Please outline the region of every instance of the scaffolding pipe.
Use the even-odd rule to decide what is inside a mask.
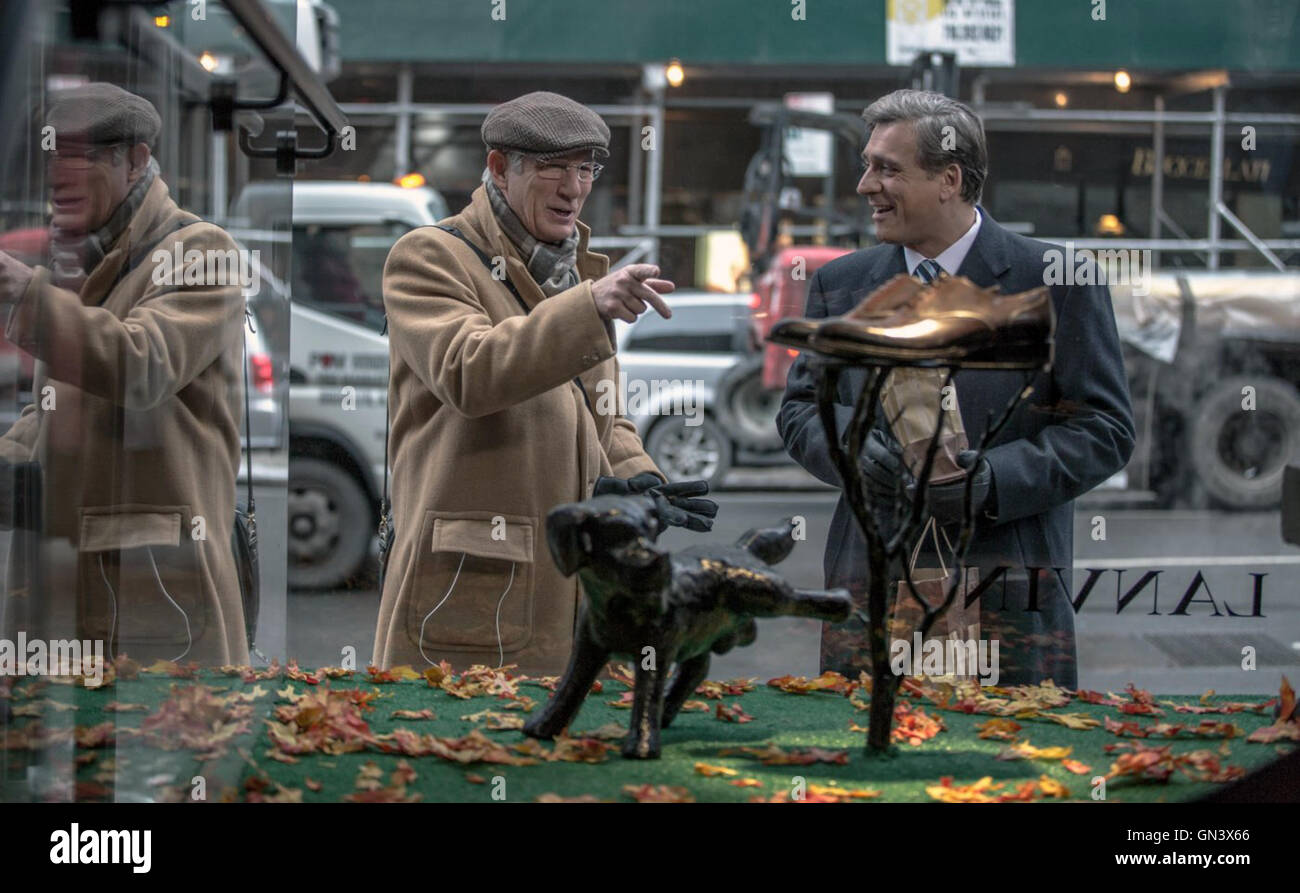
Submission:
[[[1153,152],[1155,160],[1151,184],[1149,238],[1158,240],[1161,236],[1161,215],[1163,211],[1163,196],[1164,178],[1163,167],[1165,159],[1165,136],[1163,116],[1165,109],[1165,98],[1161,95],[1155,97],[1155,110],[1158,116],[1153,128]],[[1159,252],[1154,252],[1153,257],[1153,265],[1158,269],[1161,263]]]
[[[1207,268],[1214,271],[1219,268],[1220,252],[1219,243],[1221,234],[1219,208],[1222,203],[1222,191],[1224,148],[1225,100],[1226,87],[1219,85],[1213,89],[1214,119],[1212,128],[1208,212],[1208,221],[1207,236],[1210,244]]]
[[[395,176],[403,176],[411,171],[410,139],[412,118],[412,112],[404,111],[396,115],[394,155]],[[413,86],[413,73],[410,64],[406,63],[399,68],[397,79],[398,105],[406,109],[411,105]]]
[[[653,138],[652,148],[647,159],[644,204],[644,214],[645,226],[654,242],[648,253],[647,262],[653,264],[659,264],[659,238],[657,232],[659,226],[662,189],[663,153],[665,144],[664,121],[664,89],[661,84],[652,89],[653,101],[650,114]]]

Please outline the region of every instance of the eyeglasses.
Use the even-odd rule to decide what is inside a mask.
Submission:
[[[57,163],[67,168],[76,169],[84,169],[95,163],[102,161],[107,156],[111,162],[117,159],[117,150],[126,144],[113,144],[105,146],[82,147],[57,149],[48,153],[46,157],[46,165],[51,166]]]
[[[604,169],[604,165],[594,162],[569,163],[565,164],[541,160],[534,156],[520,154],[520,156],[532,160],[536,167],[536,174],[540,179],[549,180],[560,180],[567,177],[569,170],[573,169],[577,171],[579,181],[585,183],[595,181]]]

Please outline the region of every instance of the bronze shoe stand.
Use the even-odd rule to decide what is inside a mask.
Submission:
[[[931,605],[916,591],[908,557],[925,527],[925,495],[943,429],[941,405],[912,500],[907,500],[901,478],[892,504],[893,532],[887,536],[878,523],[859,462],[866,436],[875,424],[882,389],[888,373],[897,366],[918,365],[938,366],[948,369],[945,385],[950,384],[961,363],[949,361],[900,362],[893,359],[840,359],[809,352],[810,369],[815,377],[819,416],[826,433],[831,458],[843,481],[845,498],[865,538],[868,556],[867,614],[856,613],[868,628],[872,674],[872,690],[866,748],[867,755],[889,755],[896,697],[902,677],[891,672],[888,636],[893,618],[897,582],[905,581],[908,593],[919,605],[923,617],[917,629],[923,640],[935,622],[953,603],[965,575],[961,573],[974,531],[970,476],[966,481],[965,508],[952,564],[958,568],[941,604]],[[858,398],[846,434],[846,449],[840,445],[835,422],[834,405],[840,374],[849,367],[868,367],[868,381]],[[1021,402],[1033,391],[1030,383],[1037,370],[1014,366],[1025,371],[1025,381],[996,420],[991,417],[977,448],[975,466]]]

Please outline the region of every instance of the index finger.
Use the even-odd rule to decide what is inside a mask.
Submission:
[[[647,288],[643,290],[647,293],[639,296],[642,300],[654,307],[661,317],[665,319],[671,318],[672,312],[657,292],[652,289]]]
[[[649,278],[656,277],[660,275],[659,267],[653,264],[631,264],[624,268],[629,274],[639,282],[641,282]]]
[[[703,480],[688,480],[659,485],[657,489],[666,496],[677,497],[697,496],[707,494],[709,490],[708,482]]]

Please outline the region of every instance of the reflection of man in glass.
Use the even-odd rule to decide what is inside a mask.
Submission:
[[[152,103],[110,84],[95,83],[57,94],[47,116],[56,140],[47,160],[52,209],[49,266],[28,267],[0,251],[0,302],[8,313],[7,338],[37,359],[34,400],[0,441],[0,457],[11,463],[37,462],[45,483],[41,513],[16,520],[8,578],[7,628],[26,628],[29,637],[104,640],[106,654],[244,664],[248,657],[241,600],[230,543],[239,456],[242,301],[237,247],[226,233],[180,209],[170,197],[151,153],[162,123]],[[41,578],[35,577],[26,557],[40,555]]]

